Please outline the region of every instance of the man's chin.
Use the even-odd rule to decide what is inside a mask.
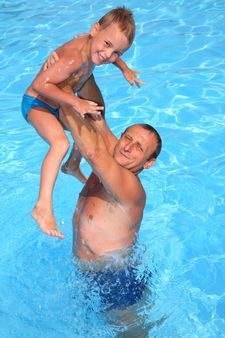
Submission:
[[[124,158],[117,157],[115,158],[114,158],[119,165],[125,168],[127,163],[127,160]]]

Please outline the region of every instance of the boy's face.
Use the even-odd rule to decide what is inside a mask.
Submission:
[[[99,65],[111,63],[115,62],[118,56],[120,56],[129,48],[129,44],[128,40],[124,34],[120,30],[117,24],[111,24],[102,30],[101,27],[97,22],[92,28],[91,33],[92,37],[91,50],[91,57],[92,61],[95,65]]]

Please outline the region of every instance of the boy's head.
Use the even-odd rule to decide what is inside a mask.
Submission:
[[[123,7],[118,7],[105,14],[98,22],[93,25],[90,31],[90,35],[92,36],[91,53],[92,62],[96,65],[115,62],[116,58],[124,53],[130,46],[133,41],[135,33],[135,25],[132,13],[131,11]]]
[[[118,7],[106,13],[98,22],[102,30],[108,26],[113,23],[117,24],[120,30],[126,37],[128,39],[129,45],[131,45],[134,39],[135,33],[135,24],[132,12],[124,7]]]

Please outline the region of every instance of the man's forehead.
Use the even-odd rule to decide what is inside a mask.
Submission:
[[[133,125],[129,127],[125,130],[125,134],[132,134],[137,135],[141,134],[140,135],[144,133],[148,134],[151,132],[149,131],[141,126],[142,125]]]
[[[125,130],[125,131],[123,135],[128,135],[133,136],[131,137],[135,139],[134,140],[143,144],[151,145],[155,145],[157,142],[155,134],[152,131],[142,127],[141,125],[134,125],[129,127]]]

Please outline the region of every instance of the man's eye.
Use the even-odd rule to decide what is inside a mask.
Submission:
[[[143,151],[143,149],[141,145],[139,144],[137,144],[138,151],[139,149],[142,153]]]
[[[105,44],[108,48],[110,45],[111,44],[107,41],[105,41]]]

